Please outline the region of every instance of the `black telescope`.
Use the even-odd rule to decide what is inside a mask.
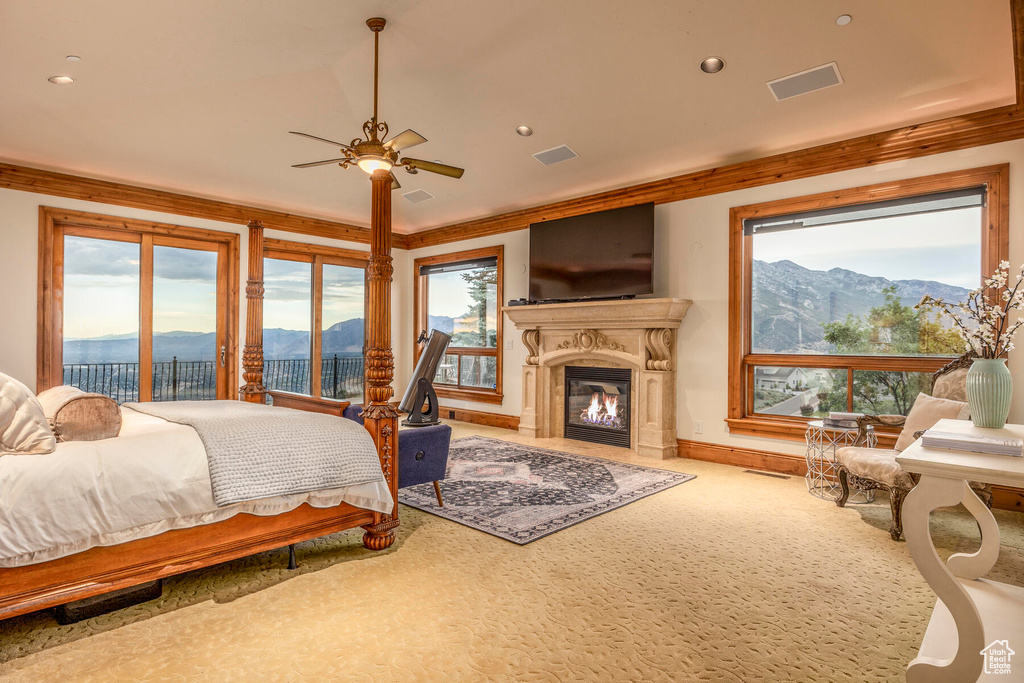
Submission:
[[[432,384],[434,378],[451,340],[449,335],[433,328],[428,337],[425,332],[421,332],[418,342],[427,341],[416,365],[409,384],[398,408],[410,416],[401,422],[406,426],[423,426],[439,424],[437,396]]]

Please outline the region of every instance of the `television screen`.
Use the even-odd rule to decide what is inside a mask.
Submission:
[[[654,204],[637,205],[530,225],[530,300],[544,300],[599,298],[653,294]]]

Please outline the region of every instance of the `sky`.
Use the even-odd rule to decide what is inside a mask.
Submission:
[[[469,294],[466,283],[462,276],[463,271],[453,271],[455,272],[437,273],[429,275],[428,300],[428,315],[458,318],[467,313],[474,304]],[[497,303],[495,295],[488,298],[487,316],[488,320],[488,329],[496,329]]]
[[[980,285],[981,249],[981,208],[968,208],[942,212],[798,229],[755,235],[753,242],[753,259],[774,262],[787,259],[807,268],[818,270],[828,270],[839,267],[871,276],[880,276],[892,280],[920,279],[931,280],[972,289]]]
[[[265,298],[264,303],[264,329],[275,328],[306,331],[311,329],[311,298],[312,264],[275,259],[264,259]],[[364,316],[364,269],[325,264],[323,276],[323,328],[327,329],[336,323]]]
[[[64,243],[65,261],[64,338],[69,339],[91,338],[108,335],[137,334],[139,329],[139,286],[140,244],[67,236]],[[189,331],[198,332],[213,332],[216,328],[216,252],[211,252],[158,246],[154,248],[153,323],[155,332]]]

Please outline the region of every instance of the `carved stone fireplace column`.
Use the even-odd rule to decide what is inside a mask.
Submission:
[[[675,334],[691,302],[679,299],[639,299],[508,307],[502,309],[522,333],[527,355],[522,377],[522,406],[519,431],[526,436],[537,438],[563,437],[565,413],[565,366],[627,368],[631,371],[630,422],[630,442],[632,450],[647,457],[664,458],[675,457],[677,453],[676,410]]]

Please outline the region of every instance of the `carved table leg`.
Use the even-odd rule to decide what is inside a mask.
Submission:
[[[977,522],[981,536],[981,546],[974,554],[958,553],[951,556],[947,562],[947,566],[954,575],[958,577],[971,580],[981,578],[989,572],[998,558],[1000,542],[1000,534],[997,523],[991,511],[971,487],[967,485],[965,494],[962,502]]]
[[[973,601],[936,552],[930,533],[929,522],[930,514],[935,508],[955,505],[963,500],[969,488],[964,480],[923,475],[915,488],[907,495],[903,507],[903,522],[905,526],[907,546],[916,565],[926,581],[951,614],[957,629],[958,646],[954,658],[944,660],[928,657],[918,657],[909,664],[906,676],[907,683],[956,683],[976,680],[982,671],[983,659],[980,653],[985,646],[983,625],[978,610]]]

